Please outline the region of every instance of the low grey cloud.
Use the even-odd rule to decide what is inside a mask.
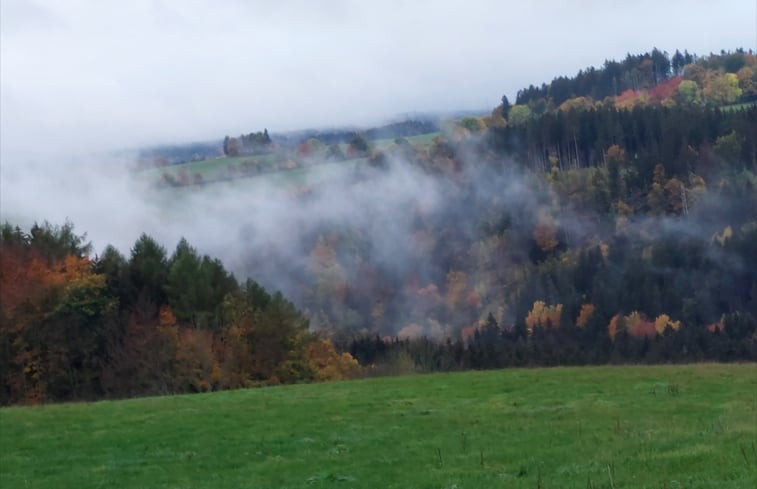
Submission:
[[[44,2],[4,0],[2,4],[1,55],[3,160],[36,151],[76,151],[125,147],[151,143],[208,139],[264,127],[277,131],[318,126],[375,123],[408,111],[443,111],[453,109],[479,109],[494,106],[503,93],[513,98],[519,88],[632,52],[682,48],[699,53],[755,46],[755,4],[752,0],[651,2],[647,1],[560,1],[508,2],[480,0],[470,2],[416,1],[365,2],[329,0],[322,2],[293,1],[215,2],[206,0],[174,1],[94,2],[90,1]]]

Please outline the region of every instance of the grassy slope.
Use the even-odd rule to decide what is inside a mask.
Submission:
[[[282,157],[275,154],[253,156],[223,157],[195,162],[191,162],[159,168],[151,168],[140,172],[141,178],[158,180],[161,174],[168,173],[177,176],[181,171],[185,171],[191,180],[197,174],[201,174],[207,183],[228,178],[229,174],[228,168],[249,160],[255,160],[268,167],[275,167]],[[237,176],[236,180],[245,180],[249,178],[258,178],[264,181],[272,180],[275,185],[282,184],[296,186],[311,182],[314,176],[316,181],[321,181],[324,175],[352,170],[356,165],[366,161],[361,158],[346,160],[342,162],[329,162],[292,170],[281,171],[243,176]],[[439,132],[420,135],[405,138],[412,144],[422,146],[430,145]],[[370,142],[377,149],[385,149],[394,143],[394,139],[383,139]],[[347,144],[341,144],[342,150],[346,152]]]
[[[757,365],[698,365],[692,366],[578,368],[491,371],[380,379],[184,396],[0,410],[2,487],[78,488],[91,487],[191,487],[205,488],[366,487],[470,488],[489,487],[528,488],[750,488],[757,477]]]

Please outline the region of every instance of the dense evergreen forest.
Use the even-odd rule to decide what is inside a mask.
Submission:
[[[143,234],[125,256],[111,246],[98,256],[71,225],[36,224],[29,232],[5,223],[0,234],[0,403],[37,402],[197,391],[370,375],[525,365],[757,360],[757,106],[753,105],[757,84],[757,56],[740,51],[700,58],[681,52],[671,56],[655,51],[520,91],[512,107],[506,97],[490,116],[447,123],[432,145],[414,145],[399,136],[391,147],[378,151],[366,144],[367,161],[349,177],[350,186],[382,180],[392,185],[417,177],[419,195],[430,188],[443,198],[432,206],[422,198],[403,204],[401,217],[378,226],[371,220],[308,223],[294,245],[302,258],[247,250],[246,268],[237,274],[254,278],[240,283],[218,260],[202,255],[183,239],[170,255],[157,241]],[[312,206],[321,194],[346,191],[341,180],[337,190],[328,184],[300,189],[291,198],[301,206]],[[268,292],[261,284],[280,284],[285,294]]]

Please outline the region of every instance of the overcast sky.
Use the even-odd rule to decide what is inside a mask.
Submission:
[[[680,47],[701,54],[740,47],[754,48],[756,41],[756,0],[592,1],[523,0],[411,1],[284,0],[226,1],[197,0],[63,1],[1,0],[1,19],[2,155],[57,145],[64,149],[129,147],[147,143],[211,139],[261,129],[280,131],[318,126],[377,123],[407,112],[494,107],[504,92],[512,99],[519,88],[611,59],[657,47],[671,52]]]

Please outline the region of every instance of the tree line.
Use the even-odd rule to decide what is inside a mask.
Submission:
[[[672,56],[656,48],[650,52],[634,55],[629,53],[622,61],[606,60],[600,68],[591,67],[581,70],[573,77],[561,76],[539,86],[532,85],[517,92],[515,105],[528,106],[538,114],[545,112],[548,108],[555,108],[572,98],[583,97],[599,100],[618,96],[625,92],[636,92],[650,90],[672,78],[680,77],[697,82],[700,89],[705,85],[718,82],[715,75],[730,73],[737,75],[737,80],[746,84],[748,98],[751,100],[755,95],[752,85],[754,78],[754,54],[740,49],[730,52],[724,51],[701,58],[686,51],[682,53],[677,50]],[[509,108],[506,96],[502,102]]]
[[[37,224],[27,233],[6,223],[0,231],[0,404],[113,398],[225,389],[306,381],[337,379],[357,375],[359,365],[347,354],[338,354],[329,340],[320,339],[308,330],[308,319],[279,293],[272,294],[250,279],[240,284],[219,261],[200,254],[183,239],[170,256],[154,239],[143,234],[135,243],[128,258],[109,245],[101,255],[90,259],[91,247],[84,236],[77,235],[70,223],[60,226]]]
[[[451,338],[441,341],[424,338],[391,338],[375,336],[364,336],[342,340],[338,346],[348,352],[372,373],[379,375],[396,375],[519,367],[678,363],[755,361],[757,357],[757,343],[753,338],[757,325],[752,315],[737,312],[726,316],[715,328],[689,328],[677,330],[669,326],[659,333],[652,322],[645,332],[623,329],[610,338],[602,321],[590,321],[585,324],[537,328],[530,333],[526,327],[502,327],[491,315],[485,325],[468,338]]]

